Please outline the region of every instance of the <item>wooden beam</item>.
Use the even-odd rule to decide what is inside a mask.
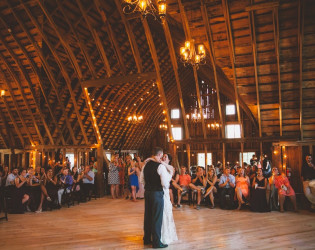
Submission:
[[[232,69],[233,75],[233,82],[235,98],[238,122],[241,125],[242,125],[240,111],[239,102],[239,98],[237,86],[237,80],[235,64],[236,60],[235,55],[235,49],[231,25],[229,8],[228,1],[226,0],[222,0],[223,13],[224,13],[226,27],[228,40],[229,44],[229,52]],[[245,136],[244,135],[243,130],[243,126],[242,126],[241,127],[241,137]]]
[[[193,72],[196,90],[197,99],[199,111],[201,118],[201,123],[203,132],[203,136],[205,140],[207,137],[206,128],[203,115],[203,111],[201,103],[201,98],[200,94],[198,77],[197,70],[196,66],[193,66]],[[183,28],[185,33],[186,40],[190,40],[189,41],[192,39],[189,27],[188,19],[187,18],[184,7],[182,4],[181,0],[178,0],[178,3],[180,11],[181,19],[183,24]]]
[[[304,0],[300,0],[298,3],[298,41],[299,61],[299,121],[300,135],[300,139],[302,140],[304,139],[303,128],[303,52],[303,47],[304,27]]]
[[[58,37],[66,51],[72,63],[80,80],[82,78],[82,74],[78,64],[77,65],[76,59],[70,47],[66,41],[64,39],[62,35],[59,31],[58,28],[50,14],[49,14],[41,0],[37,0],[38,3],[48,20],[52,27],[55,31]],[[64,65],[58,57],[56,57],[57,60],[66,83],[69,90],[70,95],[78,121],[80,125],[81,131],[86,144],[88,144],[88,140],[83,123],[82,122],[81,116],[78,110],[77,102],[71,84],[71,80],[66,70],[65,69]]]
[[[259,135],[261,138],[262,134],[261,121],[260,102],[259,88],[258,75],[257,60],[256,35],[255,28],[254,15],[253,11],[252,11],[248,13],[249,23],[251,25],[250,29],[251,33],[251,40],[252,48],[254,63],[255,82],[256,92],[257,107],[258,119],[259,131]]]
[[[126,32],[128,37],[131,48],[136,64],[138,70],[138,74],[139,73],[143,72],[143,67],[138,46],[133,32],[132,33],[132,28],[128,21],[127,20],[124,13],[123,14],[121,3],[119,0],[115,0],[115,2],[117,9],[120,14],[121,19],[125,27]],[[99,2],[99,0],[95,0],[95,2]]]
[[[1,130],[1,135],[5,143],[7,148],[15,148],[16,146],[15,140],[8,123],[1,109],[0,110],[0,118],[4,126],[6,132],[6,136],[9,138],[7,140],[4,134],[3,135]]]
[[[91,80],[82,81],[82,86],[87,88],[92,87],[100,88],[105,86],[108,85],[115,85],[133,82],[138,82],[148,80],[156,80],[157,78],[157,73],[155,72],[144,72],[146,73],[131,74],[123,76],[119,76],[108,78],[97,79]]]
[[[43,84],[43,80],[39,71],[33,60],[25,48],[20,42],[14,33],[11,30],[10,34],[28,60],[35,75],[37,76],[40,88],[43,96],[48,108],[52,120],[55,125],[55,127],[60,134],[61,135],[59,135],[61,139],[63,144],[65,144],[64,138],[62,134],[62,131],[60,131],[59,126],[55,118],[55,115],[53,111],[52,110],[51,106],[44,89]],[[9,27],[5,21],[4,18],[0,17],[0,19],[3,24],[6,28],[8,31],[9,29]],[[33,88],[31,87],[30,86],[32,92],[34,92]],[[37,107],[38,105],[36,101]]]
[[[188,144],[199,144],[220,143],[226,144],[231,143],[247,143],[251,142],[252,143],[273,142],[286,141],[292,141],[297,142],[298,138],[283,137],[277,136],[273,136],[275,137],[251,137],[235,138],[231,139],[225,138],[210,138],[204,139],[196,138],[192,138],[188,140],[177,140],[173,142],[178,145],[190,143]]]
[[[160,74],[160,68],[157,54],[156,50],[152,36],[149,26],[146,19],[142,17],[141,18],[141,19],[145,32],[146,37],[149,47],[152,59],[154,63],[156,73],[157,77],[157,81],[156,81],[161,98],[163,103],[163,107],[166,113],[166,116],[169,134],[170,140],[172,142],[173,138],[171,127],[171,122],[170,115],[165,94],[161,75]]]
[[[28,137],[31,144],[35,144],[34,143],[33,139],[29,131],[28,127],[25,122],[19,106],[16,100],[11,86],[3,71],[1,70],[0,69],[0,74],[1,78],[5,84],[6,88],[7,88],[12,99],[14,104],[14,106],[18,114],[19,118],[21,121],[25,131]],[[3,99],[5,100],[4,96]],[[5,103],[7,104],[6,101]],[[8,110],[8,105],[7,108]]]
[[[280,51],[279,44],[279,18],[278,14],[279,12],[278,7],[275,7],[273,10],[273,24],[274,34],[275,46],[275,50],[277,62],[277,74],[278,84],[279,104],[279,120],[280,132],[280,136],[284,135],[283,134],[282,121],[282,98],[281,81],[281,77],[280,60],[279,49]]]
[[[25,142],[20,130],[14,118],[14,117],[11,112],[10,109],[9,105],[7,103],[6,98],[4,95],[0,100],[3,100],[3,102],[5,106],[11,121],[12,121],[13,125],[18,136],[20,140],[22,147],[26,146],[25,145]],[[23,122],[22,123],[23,125]]]
[[[211,62],[213,70],[214,79],[216,88],[217,100],[218,110],[221,123],[221,137],[225,139],[225,120],[222,113],[221,102],[220,91],[220,87],[218,79],[217,70],[216,60],[215,56],[214,47],[210,23],[206,6],[202,0],[201,5],[201,12],[203,20],[205,25],[207,41],[207,45]]]
[[[122,54],[119,43],[117,41],[116,36],[112,28],[108,18],[107,18],[106,14],[103,9],[106,9],[106,6],[103,6],[103,8],[100,8],[101,4],[103,4],[101,0],[101,2],[98,0],[94,0],[95,5],[97,6],[97,10],[99,11],[102,21],[104,24],[106,29],[115,54],[118,62],[123,73],[125,75],[127,72],[126,66],[125,66]],[[82,4],[81,6],[80,0],[76,0],[80,8],[81,9],[83,9],[83,11],[81,10],[82,12],[85,19],[88,20],[88,17],[88,16],[84,14],[84,11]],[[92,30],[95,28],[88,24],[89,29]],[[89,23],[88,21],[86,22]]]
[[[50,68],[51,68],[42,52],[41,48],[39,48],[37,43],[29,32],[20,18],[14,11],[13,13],[14,15],[20,25],[33,45],[36,51],[41,59],[42,64],[43,62],[44,69],[48,77],[56,95],[58,102],[61,107],[62,112],[65,118],[65,121],[71,137],[74,144],[77,144],[77,141],[73,132],[73,130],[69,120],[66,113],[65,107],[61,99],[58,89],[56,85],[56,81],[52,72]],[[57,64],[60,60],[53,47],[51,46],[49,41],[43,31],[41,27],[33,16],[32,14],[26,5],[20,0],[22,6],[23,6],[25,11],[31,20],[33,24],[37,29],[41,37],[46,43],[51,52],[56,59]],[[59,65],[58,63],[59,67],[62,67]]]
[[[30,109],[28,101],[26,98],[23,88],[20,83],[20,79],[17,76],[12,68],[2,54],[0,52],[0,60],[2,60],[7,70],[14,81],[17,85],[20,92],[26,108],[32,120],[36,131],[38,136],[41,143],[44,144],[44,140],[43,139],[36,120],[31,109]],[[6,83],[7,87],[9,90],[13,100],[14,98],[14,93],[10,83],[7,78]],[[19,110],[20,108],[16,102],[16,104]]]
[[[51,144],[54,145],[54,141],[50,132],[49,126],[47,124],[44,116],[39,105],[35,96],[36,96],[31,80],[28,74],[25,70],[23,65],[22,65],[20,61],[9,46],[8,45],[4,39],[0,36],[0,40],[6,49],[6,50],[10,55],[17,65],[24,78],[26,81],[30,91],[31,95],[32,98],[38,111],[38,113],[42,121],[47,134]],[[21,93],[23,99],[26,105],[28,110],[30,113],[35,125],[35,128],[38,134],[41,141],[41,143],[43,143],[43,139],[42,137],[36,121],[30,108],[29,109],[29,104],[24,92],[23,87],[20,82],[20,80],[11,68],[10,65],[6,62],[7,66],[10,67],[9,69],[10,73],[15,81]]]
[[[249,12],[252,11],[264,9],[271,9],[279,6],[279,4],[278,0],[272,2],[268,2],[262,3],[252,4],[246,7],[245,6],[245,11]]]
[[[180,80],[178,71],[178,67],[176,55],[171,35],[168,24],[166,19],[163,19],[162,25],[163,25],[164,32],[167,44],[174,73],[176,82],[179,99],[181,109],[182,117],[182,118],[184,125],[185,139],[189,139],[190,138],[186,115],[184,102],[183,100],[183,96],[181,88]]]

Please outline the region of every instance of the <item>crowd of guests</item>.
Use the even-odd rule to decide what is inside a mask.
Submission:
[[[175,170],[170,185],[169,192],[171,201],[174,207],[181,208],[183,197],[187,196],[188,200],[195,202],[198,211],[202,201],[212,209],[218,204],[223,209],[241,209],[247,207],[256,212],[267,212],[273,210],[284,212],[284,205],[286,196],[291,201],[294,211],[297,211],[296,196],[288,178],[284,172],[279,172],[278,167],[272,167],[270,162],[266,156],[262,156],[258,161],[254,154],[249,164],[230,166],[224,168],[220,162],[215,166],[207,166],[207,173],[203,167],[189,168],[182,166]],[[5,187],[9,195],[12,199],[11,212],[18,213],[29,211],[41,212],[44,206],[60,208],[63,203],[63,198],[70,194],[74,196],[80,201],[84,202],[89,198],[94,188],[95,176],[97,171],[96,162],[91,161],[90,165],[70,168],[70,163],[66,159],[66,163],[62,165],[58,162],[55,164],[49,163],[47,168],[38,167],[34,170],[33,168],[23,169],[14,168],[10,172],[7,166],[0,166],[0,186]],[[110,192],[112,199],[121,198],[129,199],[134,202],[144,197],[144,186],[139,181],[140,174],[145,162],[135,154],[134,160],[130,154],[123,158],[117,153],[112,155],[110,160],[106,158],[107,183],[110,187]],[[315,180],[315,168],[312,162],[311,155],[307,155],[302,168],[303,187],[306,198],[311,202],[312,209],[315,210]]]
[[[170,188],[171,197],[174,207],[181,208],[182,197],[186,194],[190,195],[189,199],[196,199],[196,209],[199,210],[201,201],[204,200],[206,204],[210,204],[210,208],[215,208],[215,199],[222,209],[240,209],[243,207],[249,207],[252,211],[259,212],[266,212],[279,209],[280,212],[284,212],[284,207],[285,197],[288,197],[292,203],[294,211],[298,211],[297,209],[295,192],[291,186],[289,181],[284,172],[279,173],[279,169],[271,166],[270,162],[265,155],[258,161],[254,155],[249,164],[245,163],[241,166],[237,165],[232,167],[228,166],[223,169],[221,162],[214,166],[208,166],[207,174],[204,168],[198,166],[195,171],[189,170],[184,166],[181,166],[180,172],[175,171]],[[174,195],[178,196],[175,199]]]
[[[0,188],[4,191],[7,198],[7,208],[10,213],[23,213],[26,211],[32,211],[38,213],[42,212],[43,207],[52,209],[55,208],[61,208],[62,204],[71,196],[72,202],[75,198],[79,202],[85,202],[89,199],[94,188],[95,174],[97,170],[93,161],[88,166],[73,167],[70,171],[70,163],[66,160],[65,164],[61,164],[58,162],[54,165],[51,160],[46,168],[40,167],[35,168],[30,167],[26,169],[14,167],[10,172],[8,166],[0,166]]]

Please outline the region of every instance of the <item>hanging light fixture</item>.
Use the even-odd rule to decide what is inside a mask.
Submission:
[[[135,124],[142,123],[143,121],[143,116],[141,115],[135,115],[137,114],[130,116],[127,118],[128,122],[134,123]]]
[[[1,89],[3,90],[0,90],[0,95],[2,98],[5,94],[5,90]]]
[[[168,127],[167,124],[160,124],[159,127],[161,130],[167,130]]]
[[[206,53],[205,48],[203,44],[199,44],[196,49],[194,40],[190,40],[192,41],[185,41],[185,43],[184,47],[181,47],[180,50],[180,58],[182,62],[183,62],[185,66],[190,65],[195,66],[198,68],[200,64],[205,64],[206,62],[205,57],[206,59]]]
[[[130,14],[132,13],[139,12],[141,13],[143,17],[145,17],[149,14],[153,16],[156,20],[159,16],[161,20],[162,19],[166,16],[166,0],[157,0],[157,5],[158,7],[156,8],[153,0],[124,0],[125,5],[126,4],[123,8],[123,12],[126,14]]]

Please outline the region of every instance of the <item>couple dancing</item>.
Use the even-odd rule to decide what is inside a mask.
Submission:
[[[144,184],[145,192],[145,202],[144,225],[144,235],[143,239],[145,245],[152,244],[153,248],[164,248],[168,246],[167,244],[177,240],[177,236],[172,210],[172,206],[169,194],[169,186],[174,171],[173,167],[169,165],[170,160],[167,154],[163,155],[163,148],[155,148],[153,157],[146,160],[146,163],[142,170],[140,178],[141,182]]]

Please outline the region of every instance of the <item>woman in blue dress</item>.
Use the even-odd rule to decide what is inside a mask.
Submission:
[[[136,192],[138,191],[139,187],[138,175],[137,175],[139,171],[134,161],[131,161],[131,164],[129,168],[128,167],[129,182],[131,187],[132,201],[136,202]]]

